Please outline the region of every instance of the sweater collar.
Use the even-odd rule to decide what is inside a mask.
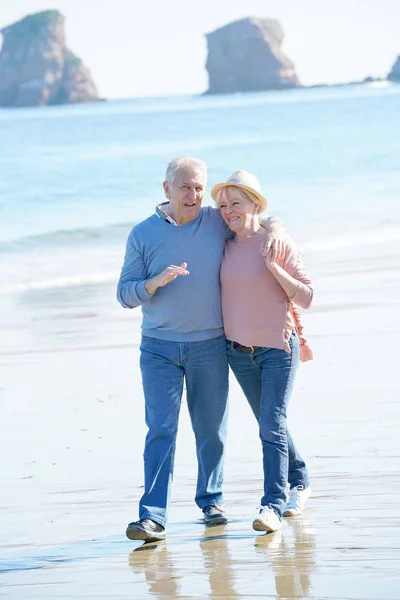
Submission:
[[[163,202],[156,205],[156,213],[159,218],[166,222],[171,224],[175,226],[179,226],[171,216],[167,214],[167,209],[169,205],[169,202]],[[200,217],[201,212],[202,208],[201,207],[199,213],[196,218],[181,226],[183,226],[192,223],[198,220]]]
[[[176,226],[178,225],[170,215],[168,215],[166,211],[169,204],[169,202],[163,202],[156,205],[156,213],[162,220]]]

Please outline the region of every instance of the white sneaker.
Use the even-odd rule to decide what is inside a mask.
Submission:
[[[310,486],[304,489],[304,486],[300,485],[299,486],[292,488],[289,493],[289,498],[286,505],[283,515],[284,517],[300,515],[303,511],[305,504],[309,498],[312,490]]]
[[[281,528],[281,520],[275,511],[271,508],[267,506],[262,506],[257,517],[253,522],[253,529],[257,531],[276,531]]]

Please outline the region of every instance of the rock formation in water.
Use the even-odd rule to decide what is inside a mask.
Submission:
[[[278,21],[267,19],[245,18],[226,25],[206,35],[208,46],[208,55],[206,66],[209,76],[209,88],[207,93],[216,94],[253,91],[286,89],[300,86],[293,64],[280,50],[284,35],[283,30]]]
[[[0,57],[0,106],[8,106],[15,107],[70,103],[87,102],[99,100],[98,92],[89,71],[80,60],[66,47],[64,25],[64,18],[56,9],[29,15],[15,23],[1,30],[3,41]]]
[[[387,79],[391,81],[398,82],[400,82],[400,56],[398,56],[393,66],[391,71],[388,75]]]

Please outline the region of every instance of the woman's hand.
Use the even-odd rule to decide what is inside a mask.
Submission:
[[[265,249],[263,252],[262,246],[267,242],[262,242],[260,250],[263,257],[265,261],[265,263],[267,267],[271,272],[275,270],[276,270],[277,264],[273,258],[274,254],[272,248],[268,250],[268,251],[265,255]]]
[[[165,269],[159,274],[149,279],[145,283],[145,288],[149,294],[153,295],[159,287],[163,287],[174,280],[179,276],[185,276],[189,274],[189,272],[186,268],[188,263],[184,262],[179,266],[171,265]]]
[[[265,259],[270,251],[272,252],[271,257],[271,262],[275,262],[279,260],[283,255],[285,251],[285,244],[286,246],[285,236],[286,232],[282,224],[278,222],[274,223],[271,223],[268,227],[265,239],[261,244],[260,249],[261,254]]]
[[[283,289],[287,295],[290,300],[291,300],[296,296],[299,289],[300,285],[304,285],[293,277],[278,264],[273,259],[273,253],[270,249],[264,258],[266,266]]]

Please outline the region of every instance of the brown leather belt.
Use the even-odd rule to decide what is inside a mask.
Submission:
[[[234,350],[239,350],[240,352],[247,353],[254,353],[254,351],[262,347],[257,346],[244,346],[236,342],[231,342]]]

